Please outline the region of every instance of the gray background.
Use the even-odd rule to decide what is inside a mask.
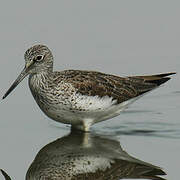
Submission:
[[[55,59],[54,65],[56,70],[73,69],[79,69],[96,70],[108,73],[120,75],[136,75],[175,71],[180,72],[180,1],[154,0],[97,0],[86,1],[72,0],[57,0],[49,1],[41,0],[37,1],[33,0],[29,1],[20,0],[12,1],[9,0],[5,1],[0,0],[0,80],[1,84],[0,95],[2,96],[12,83],[24,66],[23,56],[26,49],[35,44],[39,43],[46,44],[53,52]],[[179,130],[179,91],[179,72],[170,82],[160,89],[155,91],[132,105],[128,112],[109,121],[94,126],[96,130],[119,125],[128,121],[130,130],[137,126],[137,128],[157,128],[156,122],[166,123],[166,127],[161,125],[157,127],[161,130],[167,128],[171,130],[168,137],[165,138],[166,133],[161,135],[165,137],[126,136],[122,135],[120,139],[123,146],[129,153],[141,159],[165,168],[168,173],[167,179],[173,180],[177,180],[178,170],[180,166],[179,153],[180,149],[179,140],[180,135]],[[4,169],[15,179],[23,179],[28,168],[34,157],[41,147],[61,136],[70,130],[61,123],[57,129],[40,110],[33,99],[27,85],[27,79],[25,79],[9,97],[0,103],[0,143],[0,168]],[[142,127],[140,122],[152,122],[152,126],[147,127],[146,124]],[[141,112],[141,110],[147,111],[147,113]],[[132,113],[134,110],[140,113]]]

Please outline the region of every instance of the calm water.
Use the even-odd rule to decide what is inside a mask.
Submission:
[[[176,71],[178,74],[162,87],[143,97],[130,106],[126,111],[116,118],[94,125],[90,135],[69,135],[70,129],[67,125],[52,123],[40,110],[33,99],[27,86],[27,79],[22,82],[8,98],[0,102],[0,167],[7,172],[13,180],[24,180],[27,174],[38,176],[38,170],[37,166],[46,167],[43,160],[50,164],[58,165],[64,168],[66,152],[70,153],[68,161],[76,160],[80,172],[82,172],[82,161],[87,170],[95,172],[99,166],[99,175],[108,177],[111,173],[121,178],[128,177],[139,177],[143,175],[147,178],[163,172],[151,165],[160,167],[168,175],[160,177],[170,180],[179,180],[180,156],[180,85],[180,35],[179,12],[180,1],[153,0],[149,1],[140,0],[132,1],[111,1],[107,0],[89,1],[78,0],[30,1],[20,0],[16,1],[1,1],[0,12],[0,45],[1,49],[0,58],[0,96],[1,98],[24,66],[23,54],[26,49],[37,43],[46,44],[53,52],[55,59],[55,70],[76,69],[95,70],[118,75],[140,75]],[[107,166],[111,168],[104,175],[101,170]],[[0,173],[0,180],[5,178]],[[114,168],[112,161],[118,168]],[[68,173],[73,172],[69,169]]]
[[[32,122],[25,121],[23,124],[23,129],[18,129],[19,126],[16,123],[8,127],[10,132],[5,131],[5,125],[1,127],[1,134],[4,135],[3,142],[1,148],[1,168],[7,172],[12,179],[25,179],[25,175],[27,180],[33,179],[39,179],[40,174],[47,175],[54,177],[53,170],[63,177],[62,174],[74,174],[77,179],[81,177],[77,172],[87,179],[109,179],[117,176],[121,179],[126,178],[131,179],[135,178],[142,179],[164,179],[177,180],[179,175],[178,171],[180,163],[179,155],[180,147],[180,125],[178,115],[179,104],[177,100],[179,97],[180,92],[176,91],[158,94],[164,87],[162,87],[139,100],[118,117],[98,124],[93,127],[91,133],[70,133],[70,127],[61,124],[44,121],[38,124],[34,120],[29,118]],[[10,137],[9,133],[15,134]],[[155,175],[162,175],[158,177]],[[163,176],[164,173],[168,174]]]

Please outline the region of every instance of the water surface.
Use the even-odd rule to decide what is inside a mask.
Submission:
[[[142,98],[143,104],[137,102],[124,112],[120,116],[93,126],[90,133],[85,134],[81,133],[70,133],[70,127],[62,124],[49,122],[44,121],[42,124],[34,127],[25,125],[25,130],[20,130],[19,134],[15,129],[19,126],[16,126],[10,130],[16,132],[16,136],[6,136],[0,154],[4,154],[1,163],[1,168],[6,171],[9,176],[13,179],[22,179],[26,178],[28,180],[35,178],[36,180],[41,175],[47,176],[47,168],[48,170],[48,176],[55,171],[62,175],[68,174],[77,179],[81,177],[88,179],[96,178],[107,179],[104,177],[117,177],[120,179],[126,178],[131,179],[135,178],[152,179],[174,179],[178,176],[179,154],[180,146],[179,142],[180,138],[180,125],[178,121],[177,114],[178,104],[174,103],[179,94],[175,91],[166,95],[155,95],[151,94]],[[169,98],[169,102],[165,105],[162,102]],[[69,170],[62,173],[62,169],[68,169]],[[152,101],[156,101],[155,105],[151,105]],[[163,110],[159,105],[164,106]],[[8,132],[3,132],[7,134]]]
[[[52,50],[55,60],[55,70],[76,69],[94,70],[117,75],[142,75],[176,71],[178,73],[173,78],[162,87],[143,97],[129,107],[126,111],[116,118],[95,125],[92,129],[92,135],[103,137],[107,139],[111,138],[120,144],[121,148],[130,156],[147,163],[160,167],[168,175],[160,177],[170,180],[179,180],[179,174],[180,160],[179,156],[180,148],[180,122],[179,117],[180,103],[180,88],[179,84],[180,74],[180,26],[179,21],[180,13],[179,9],[180,1],[167,1],[161,0],[157,1],[153,0],[149,1],[140,0],[132,1],[110,1],[106,0],[92,1],[71,0],[53,1],[29,1],[19,0],[17,1],[2,1],[0,8],[0,20],[1,24],[0,33],[0,45],[1,49],[0,58],[0,77],[1,87],[0,92],[1,98],[24,66],[23,55],[26,49],[35,44],[40,43],[45,44]],[[45,146],[68,135],[71,132],[69,126],[52,123],[41,111],[33,99],[27,86],[27,79],[25,79],[8,98],[0,102],[0,167],[8,173],[12,179],[19,180],[24,180],[28,170],[39,151]],[[4,179],[1,174],[0,179]]]

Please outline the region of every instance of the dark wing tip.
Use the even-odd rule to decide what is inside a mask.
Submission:
[[[154,80],[149,80],[145,82],[147,82],[155,84],[158,86],[160,86],[160,85],[165,83],[166,82],[172,78],[169,77],[164,77],[166,78],[162,78]]]
[[[151,174],[158,175],[167,175],[165,171],[158,167],[155,167],[153,168],[149,171],[146,172],[145,175],[153,175]]]
[[[140,76],[134,76],[136,77],[144,80],[144,82],[155,84],[157,86],[159,86],[164,83],[171,79],[171,77],[168,77],[168,76],[176,74],[176,72],[172,72],[168,73],[165,73],[152,75]]]
[[[155,77],[166,77],[171,75],[178,74],[175,72],[171,72],[169,73],[165,73],[154,75],[151,76]]]
[[[165,83],[166,82],[172,78],[170,77],[168,77],[168,76],[176,74],[176,72],[172,72],[168,73],[164,73],[150,76],[152,77],[152,79],[150,78],[146,80],[145,78],[146,83],[147,82],[156,84],[157,86],[161,86],[160,85]]]

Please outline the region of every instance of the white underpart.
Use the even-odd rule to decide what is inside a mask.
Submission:
[[[133,103],[135,100],[139,98],[140,97],[133,98],[129,100],[119,104],[116,104],[116,100],[115,99],[114,101],[112,97],[105,96],[105,97],[92,96],[76,95],[79,96],[75,98],[76,100],[76,107],[71,110],[62,110],[61,105],[58,106],[60,107],[53,108],[49,115],[52,118],[57,121],[69,124],[72,124],[75,128],[80,129],[86,131],[88,131],[92,124],[108,119],[112,118],[119,115],[121,111],[122,111],[127,108],[129,104]],[[83,111],[79,111],[78,109],[82,109],[80,108],[84,109]]]
[[[78,94],[75,95],[76,102],[77,104],[76,103],[77,108],[81,108],[86,110],[87,111],[95,111],[104,110],[110,107],[115,104],[116,104],[117,101],[112,98],[113,97],[106,96],[102,97],[102,98],[98,96],[89,96]]]
[[[29,84],[31,91],[37,102],[42,111],[49,117],[56,121],[64,123],[73,125],[75,128],[83,130],[88,131],[92,124],[114,117],[120,114],[120,112],[124,110],[130,104],[140,97],[132,98],[124,102],[117,104],[117,100],[113,100],[113,97],[106,96],[102,97],[96,96],[90,96],[84,95],[77,93],[77,89],[76,89],[69,83],[60,82],[56,88],[48,89],[44,93],[44,89],[47,88],[45,83],[43,89],[40,85],[40,81],[42,77],[38,77],[34,75],[29,77]],[[55,98],[54,96],[57,94]],[[36,97],[41,96],[38,98]]]

